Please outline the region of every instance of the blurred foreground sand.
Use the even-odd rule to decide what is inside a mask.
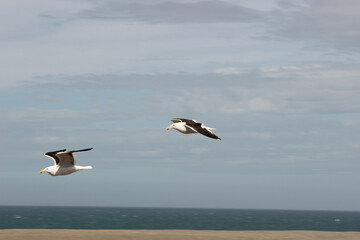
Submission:
[[[283,240],[318,240],[322,239],[331,240],[339,240],[341,239],[360,240],[360,232],[332,232],[310,231],[218,231],[196,230],[83,230],[45,229],[7,229],[5,230],[0,230],[0,240],[12,240],[16,239],[37,240],[52,240],[65,239],[69,240],[73,239],[80,240],[90,240],[94,239],[109,240],[188,240],[223,240],[228,239],[235,240]]]

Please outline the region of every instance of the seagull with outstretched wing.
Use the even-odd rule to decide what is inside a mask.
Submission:
[[[220,138],[214,134],[211,130],[216,130],[213,128],[207,127],[202,123],[198,123],[197,121],[188,119],[180,118],[174,118],[170,120],[174,123],[168,127],[167,130],[173,128],[184,134],[199,133],[208,137],[215,139],[221,140],[221,138]]]
[[[71,151],[67,151],[66,153],[66,149],[55,151],[45,153],[45,157],[46,155],[54,160],[54,165],[52,166],[47,167],[44,169],[40,171],[40,173],[47,172],[52,176],[56,176],[67,175],[80,170],[85,170],[92,169],[92,166],[80,166],[76,165],[76,163],[75,152],[79,152],[88,151],[92,150],[92,148],[89,148],[85,149]]]

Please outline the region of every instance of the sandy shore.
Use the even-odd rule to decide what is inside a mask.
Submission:
[[[0,230],[0,240],[11,240],[15,239],[18,240],[22,239],[31,240],[49,240],[47,239],[56,240],[60,239],[93,240],[97,239],[106,240],[187,240],[239,240],[308,240],[337,240],[341,239],[356,240],[360,240],[360,232],[331,232],[309,231],[221,231],[189,230],[69,230],[57,229],[53,230],[43,229],[12,229],[10,230]]]

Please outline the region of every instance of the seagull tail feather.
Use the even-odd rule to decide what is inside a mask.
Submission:
[[[91,166],[78,166],[77,165],[76,170],[89,170],[94,168]]]

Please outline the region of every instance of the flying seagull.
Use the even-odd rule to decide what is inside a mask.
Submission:
[[[184,134],[199,133],[208,137],[215,139],[221,140],[221,138],[220,138],[213,133],[212,134],[211,130],[216,130],[213,128],[207,127],[203,124],[193,120],[178,118],[174,118],[170,120],[174,123],[168,127],[167,130],[173,128]]]
[[[80,166],[76,165],[75,152],[79,152],[88,151],[92,150],[92,148],[89,148],[85,149],[71,151],[67,151],[66,153],[66,149],[55,151],[45,153],[45,157],[46,155],[54,160],[54,165],[52,166],[47,167],[44,169],[40,171],[40,173],[47,172],[52,176],[56,176],[67,175],[77,171],[82,170],[92,169],[92,166]]]

